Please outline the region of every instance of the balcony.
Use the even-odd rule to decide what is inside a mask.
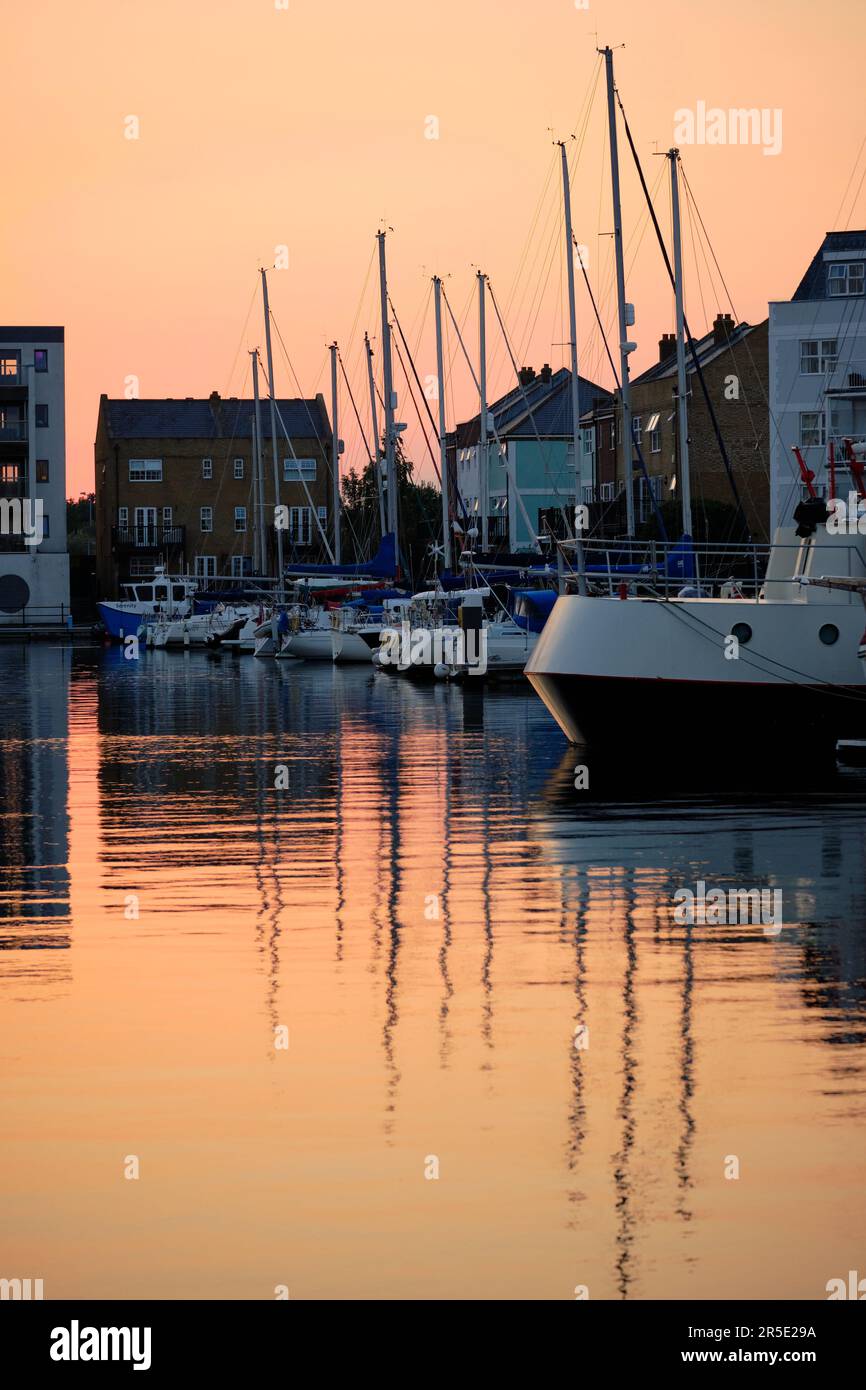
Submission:
[[[4,421],[0,415],[0,442],[26,442],[28,436],[27,429],[27,423],[26,419]]]
[[[164,527],[160,525],[143,525],[128,527],[112,527],[112,549],[117,551],[148,550],[176,547],[181,548],[185,547],[185,526]]]

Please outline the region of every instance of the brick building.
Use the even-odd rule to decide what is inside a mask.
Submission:
[[[114,400],[101,396],[95,448],[97,570],[100,593],[105,597],[117,596],[121,583],[152,573],[155,564],[207,578],[253,574],[255,567],[253,433],[253,401],[221,397],[214,391],[208,399]],[[331,537],[331,425],[323,397],[312,398],[277,401],[279,415],[292,443],[279,434],[279,504],[288,508],[288,528],[283,531],[285,561],[316,560],[323,550],[319,526]],[[274,476],[268,401],[261,402],[266,553],[257,566],[259,572],[275,575]]]
[[[745,323],[735,324],[729,315],[718,314],[711,331],[696,342],[697,355],[731,464],[731,468],[753,540],[770,540],[770,520],[768,376],[768,321],[755,326]],[[659,362],[631,382],[632,429],[639,440],[652,488],[659,503],[679,496],[679,488],[670,485],[678,475],[676,338],[666,333],[659,343]],[[689,456],[693,518],[697,519],[704,499],[734,505],[733,494],[692,357],[687,348]],[[645,478],[635,472],[635,518],[637,526],[652,515],[652,503]],[[625,478],[624,450],[619,448],[619,478]]]

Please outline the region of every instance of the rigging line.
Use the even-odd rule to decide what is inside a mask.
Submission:
[[[351,386],[346,371],[341,354],[338,350],[338,359],[348,394],[358,425],[360,435],[370,463],[374,462],[367,440],[364,426],[362,422]]]
[[[550,482],[557,497],[562,497],[559,488],[548,466],[548,460],[552,451],[550,443],[545,447],[541,440],[536,423],[533,409],[530,404],[507,333],[491,283],[488,278],[487,286],[518,385],[519,390],[527,410],[540,451],[546,476]],[[565,508],[565,504],[561,503],[560,510],[570,540],[572,537],[572,528]],[[574,460],[575,471],[579,466],[579,460]]]
[[[422,386],[410,351],[392,300],[389,293],[388,301],[401,339],[412,368],[413,373],[426,408],[429,419],[435,435],[438,439],[438,426],[434,419],[425,393]],[[439,471],[437,463],[437,476]]]
[[[782,675],[776,676],[779,681],[802,688],[804,680],[820,686],[821,690],[815,690],[814,685],[804,687],[817,695],[828,694],[862,703],[866,702],[864,695],[854,693],[847,687],[835,682],[829,682],[811,673],[805,672],[760,652],[756,652],[752,649],[753,654],[783,671],[789,672],[801,680],[794,680]],[[664,611],[689,627],[688,618],[707,629],[707,633],[699,632],[694,626],[689,629],[715,645],[729,635],[714,628],[690,610],[686,613],[678,610],[675,603],[668,600],[656,599]],[[739,658],[765,675],[774,675],[741,652]]]
[[[441,485],[441,477],[435,452],[430,442],[415,396],[399,343],[395,342],[395,350],[403,372],[410,398],[412,401],[425,442],[436,472],[437,480]]]
[[[862,187],[866,176],[866,167],[864,167],[864,171],[862,175],[853,199],[846,221],[844,230],[848,231],[850,222],[854,214]]]
[[[442,291],[442,297],[453,323],[471,375],[480,397],[480,385],[453,314],[449,300],[443,286]],[[540,553],[541,550],[540,540],[531,522],[515,478],[514,483],[516,498],[527,529],[528,536]],[[495,416],[490,412],[490,422],[495,440],[501,451],[502,443],[495,422]],[[507,469],[507,453],[505,456]]]
[[[833,223],[834,228],[838,224],[852,183],[862,154],[866,145],[866,136],[864,136],[853,165]]]
[[[730,461],[715,411],[705,380],[692,334],[684,316],[684,327],[694,364],[696,374],[700,383],[706,406],[711,419],[723,462],[737,507],[740,512],[747,536],[751,534],[747,518],[743,509]],[[674,282],[673,271],[655,211],[649,200],[646,182],[624,109],[618,88],[616,94],[627,138],[636,166],[643,191],[649,205],[653,223],[666,268],[673,286]]]
[[[256,285],[253,290],[244,321],[239,341],[229,373],[227,382],[223,394],[225,398],[228,395],[246,334],[254,302],[257,298],[258,294],[258,285]]]
[[[798,475],[798,469],[785,443],[777,416],[772,409],[762,378],[755,365],[748,339],[744,337],[742,341],[759,385],[760,393],[768,411],[768,416],[792,475],[796,479]],[[720,266],[711,240],[703,222],[699,207],[693,197],[685,171],[681,170],[688,196],[694,200],[696,214],[708,247],[712,256],[732,312],[738,322],[739,316],[733,302],[731,294]],[[796,383],[792,381],[785,404],[785,411],[789,408],[791,399]],[[817,306],[809,332],[814,332],[818,321],[820,306]],[[862,303],[859,309],[862,316]],[[845,305],[846,313],[849,306]]]

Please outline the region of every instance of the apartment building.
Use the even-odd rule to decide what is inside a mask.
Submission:
[[[68,619],[70,599],[69,571],[66,538],[65,419],[64,329],[60,327],[0,327],[0,623],[54,623]]]
[[[258,554],[254,482],[254,406],[251,400],[224,398],[214,391],[207,399],[121,400],[101,396],[95,447],[97,573],[101,596],[117,596],[120,584],[152,574],[156,564],[207,579],[276,573],[275,502],[287,509],[283,538],[284,562],[316,560],[323,551],[321,531],[331,536],[331,426],[323,398],[278,400],[277,500],[268,401],[262,401],[264,555]]]
[[[769,307],[769,366],[771,405],[774,424],[772,443],[772,512],[774,525],[791,525],[793,511],[803,493],[801,474],[792,449],[798,447],[807,466],[815,473],[817,489],[827,493],[829,452],[831,443],[837,460],[844,460],[846,439],[866,440],[866,231],[828,232],[790,301],[772,302]]]

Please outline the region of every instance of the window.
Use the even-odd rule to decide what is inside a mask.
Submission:
[[[293,544],[301,546],[310,544],[311,536],[311,509],[307,507],[289,507],[289,534]]]
[[[129,514],[128,507],[124,506],[118,508],[117,515],[117,525],[119,529],[124,530],[128,528],[128,524]]]
[[[216,577],[216,557],[205,555],[197,555],[195,558],[195,573],[196,577],[205,578],[212,578]]]
[[[36,459],[36,482],[47,483],[49,480],[49,461],[46,459]]]
[[[241,457],[236,457],[233,461],[233,473],[235,479],[244,479],[244,459]]]
[[[43,513],[42,520],[42,526],[43,538],[50,538],[50,519],[47,513]]]
[[[317,506],[317,514],[320,525],[323,531],[327,529],[328,518],[327,507],[325,506]]]
[[[202,458],[202,479],[211,479],[213,475],[213,462],[212,458]]]
[[[612,449],[616,447],[616,424],[615,420],[612,420],[610,426],[610,431],[609,444]]]
[[[237,506],[234,510],[234,526],[235,532],[245,532],[247,528],[246,506]]]
[[[301,481],[310,481],[316,479],[317,467],[315,458],[284,458],[283,463],[284,482]]]
[[[20,351],[0,347],[0,379],[6,384],[14,384],[20,376]]]
[[[614,483],[612,482],[601,483],[600,490],[600,500],[603,502],[614,501]]]
[[[632,434],[634,438],[639,440],[642,432],[642,416],[637,415],[632,417]]]
[[[209,533],[213,531],[213,509],[209,506],[203,506],[200,510],[200,530],[204,533]]]
[[[593,429],[585,429],[582,431],[583,445],[583,452],[584,456],[591,456],[594,452],[594,443],[595,441]]]
[[[172,528],[173,522],[173,510],[171,506],[162,507],[162,524],[164,529],[169,530]]]
[[[656,454],[661,452],[661,431],[659,427],[655,427],[650,433],[650,452]]]
[[[828,268],[828,292],[830,297],[860,295],[864,293],[864,262],[846,263],[841,262],[830,264]]]
[[[48,404],[35,404],[35,423],[36,427],[47,427],[49,424]]]
[[[823,446],[825,441],[824,414],[820,412],[800,412],[800,437],[799,442],[801,447]]]
[[[48,353],[46,349],[34,349],[34,370],[37,372],[47,372],[48,368]]]
[[[241,578],[252,574],[252,559],[248,556],[232,556],[231,561],[231,573],[233,578]]]
[[[21,478],[21,467],[17,462],[5,463],[0,463],[0,483],[5,484],[18,484]]]
[[[161,482],[163,478],[162,459],[129,459],[129,482]]]
[[[591,485],[583,485],[582,490],[582,499],[585,504],[590,504],[595,502],[595,488]]]
[[[153,558],[131,557],[129,564],[129,574],[130,578],[137,578],[145,576],[150,577],[153,572],[154,562]]]
[[[800,374],[823,374],[836,368],[838,360],[838,342],[835,338],[826,340],[800,340]]]
[[[172,598],[175,603],[185,600],[186,595],[186,590],[184,584],[174,584],[172,587]]]

